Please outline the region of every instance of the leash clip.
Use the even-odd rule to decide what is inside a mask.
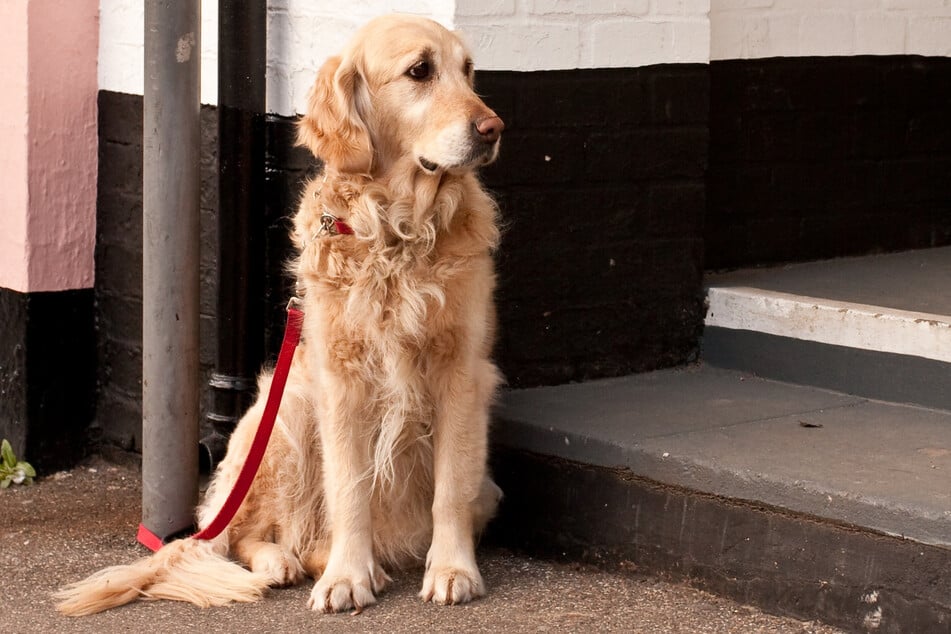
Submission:
[[[338,235],[337,224],[339,219],[335,216],[327,212],[323,212],[320,218],[320,222],[321,226],[318,232],[318,235]]]

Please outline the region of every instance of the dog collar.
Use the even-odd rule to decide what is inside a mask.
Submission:
[[[317,235],[353,235],[354,231],[346,222],[325,211],[320,218],[321,227]]]
[[[324,206],[324,211],[321,215],[320,220],[321,227],[314,237],[326,235],[353,235],[354,231],[346,222],[341,220],[326,210],[326,206]],[[328,174],[325,168],[322,181],[313,193],[314,201],[318,200],[327,181]]]

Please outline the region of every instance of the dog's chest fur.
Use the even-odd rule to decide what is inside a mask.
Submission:
[[[430,193],[428,207],[421,210],[413,199],[389,203],[376,192],[348,198],[325,196],[320,205],[303,205],[295,221],[297,237],[313,235],[319,227],[319,215],[329,212],[348,220],[358,235],[325,235],[313,240],[302,240],[297,276],[305,291],[309,317],[305,334],[310,342],[316,340],[325,365],[359,379],[380,398],[388,394],[424,391],[430,374],[456,355],[487,355],[490,345],[493,283],[491,252],[498,239],[495,207],[474,178],[460,178]]]

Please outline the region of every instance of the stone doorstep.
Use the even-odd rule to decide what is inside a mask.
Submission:
[[[708,308],[705,326],[734,330],[752,331],[775,336],[882,353],[901,355],[951,363],[951,316],[785,293],[767,289],[744,287],[710,287],[707,294]]]
[[[581,384],[513,391],[505,394],[497,410],[493,430],[496,475],[507,496],[496,531],[508,541],[559,555],[580,556],[603,562],[628,561],[646,571],[669,574],[777,612],[825,620],[857,631],[878,620],[882,631],[951,631],[951,446],[951,412],[879,402],[820,389],[765,380],[734,371],[699,366]]]
[[[707,276],[707,310],[702,344],[704,361],[715,366],[750,372],[763,377],[827,388],[864,397],[951,410],[951,248],[946,247],[729,272]]]
[[[807,621],[818,620],[855,632],[951,633],[951,551],[749,502],[708,495],[636,477],[627,470],[593,466],[497,445],[492,458],[495,478],[506,493],[498,516],[491,525],[486,540],[543,557],[594,564],[600,567],[675,580],[758,607],[767,612],[795,617]]]

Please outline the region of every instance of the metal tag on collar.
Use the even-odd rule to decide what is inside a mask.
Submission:
[[[320,218],[321,227],[318,231],[318,235],[329,235],[333,236],[341,234],[353,235],[354,231],[347,223],[339,219],[328,212],[324,212]]]
[[[320,218],[321,227],[319,231],[319,235],[337,235],[339,232],[337,226],[339,219],[330,213],[324,212]]]

